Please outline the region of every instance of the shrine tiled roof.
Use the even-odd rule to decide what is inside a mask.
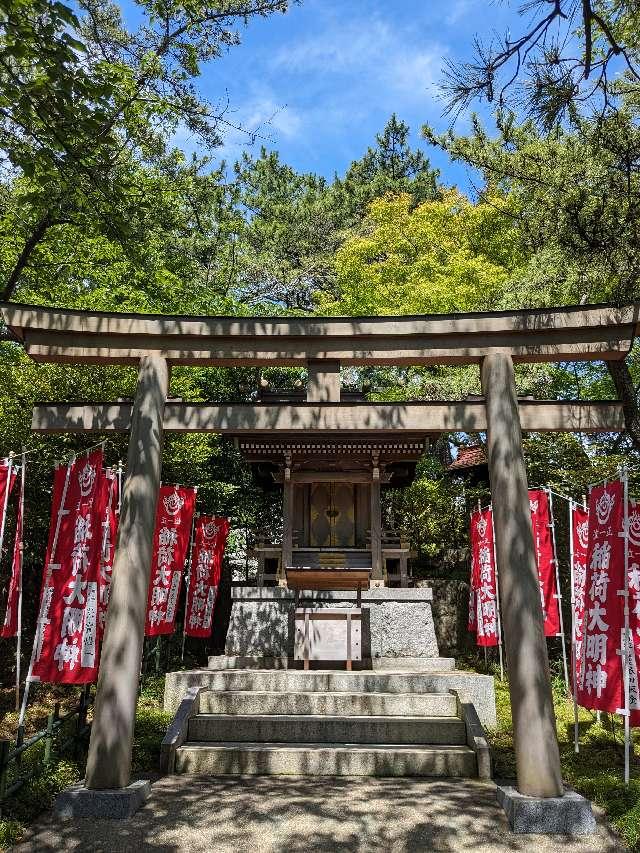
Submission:
[[[459,448],[458,455],[456,459],[447,467],[447,471],[463,470],[487,464],[487,459],[484,449],[480,446],[475,445],[473,446]]]

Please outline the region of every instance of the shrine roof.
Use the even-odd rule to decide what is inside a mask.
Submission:
[[[482,447],[475,445],[476,446],[463,447],[459,448],[458,455],[456,459],[451,464],[447,466],[447,471],[464,470],[488,464],[485,451]]]
[[[136,363],[142,355],[152,351],[162,354],[174,364],[199,365],[279,365],[302,366],[309,360],[335,360],[344,365],[366,365],[478,363],[488,350],[508,352],[516,361],[622,360],[631,347],[640,321],[640,302],[622,306],[598,305],[432,315],[357,317],[241,317],[217,316],[209,317],[81,311],[2,302],[0,309],[6,326],[32,359],[51,362]]]

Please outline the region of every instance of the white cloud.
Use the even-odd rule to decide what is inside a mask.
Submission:
[[[388,44],[393,41],[393,35],[389,27],[385,22],[375,18],[367,22],[363,21],[342,26],[336,20],[332,21],[318,33],[293,45],[284,46],[277,51],[271,62],[272,67],[302,73],[316,72],[339,73],[365,66],[378,59]]]
[[[371,92],[373,85],[382,94],[390,90],[412,101],[425,97],[427,91],[434,91],[439,78],[443,57],[448,49],[436,41],[428,42],[421,38],[416,44],[415,33],[406,29],[392,29],[387,22],[373,16],[345,24],[335,18],[325,18],[324,24],[317,33],[294,44],[280,48],[269,62],[272,70],[301,76],[320,75],[325,79],[348,74],[352,100],[359,100],[363,91]],[[398,100],[398,111],[402,110],[403,102]],[[344,99],[344,91],[339,94]]]
[[[475,4],[475,0],[456,0],[452,4],[450,10],[445,18],[445,22],[449,27],[457,23],[464,18],[465,18]]]

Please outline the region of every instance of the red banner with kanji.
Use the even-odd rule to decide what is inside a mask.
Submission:
[[[640,687],[638,675],[640,656],[640,505],[637,501],[629,500],[628,505],[627,529],[629,554],[628,560],[629,626],[629,692],[630,726],[640,726]]]
[[[624,616],[623,601],[625,546],[622,534],[624,519],[624,499],[623,484],[619,481],[591,488],[589,496],[589,528],[582,651],[577,696],[578,703],[585,708],[615,712],[624,707],[624,695],[620,649],[624,631]]]
[[[492,517],[492,509],[486,509],[472,513],[470,534],[471,550],[471,584],[475,607],[475,620],[469,616],[470,625],[475,622],[476,642],[478,646],[498,646],[498,623],[495,557]]]
[[[96,511],[103,473],[103,455],[100,450],[78,458],[68,466],[58,468],[55,473],[51,519],[33,665],[30,676],[34,680],[78,684],[90,683],[96,680],[99,666],[99,648],[97,628],[101,517]]]
[[[102,482],[100,499],[98,510],[102,519],[99,588],[98,617],[98,632],[99,640],[103,637],[110,594],[111,579],[118,522],[117,512],[118,500],[118,481],[116,473],[111,469],[106,469]]]
[[[557,636],[560,632],[560,619],[555,570],[555,565],[556,556],[554,552],[548,493],[542,489],[530,489],[529,495],[534,543],[535,547],[541,599],[544,621],[544,633],[546,637]]]
[[[575,655],[575,673],[576,683],[579,683],[582,663],[582,654],[584,635],[584,620],[587,567],[589,524],[589,518],[588,511],[580,506],[571,503],[572,553],[573,613],[574,625]]]
[[[195,507],[196,489],[187,487],[161,486],[158,500],[154,536],[154,543],[148,599],[147,616],[145,631],[145,636],[155,636],[174,633],[175,628],[175,619],[183,572],[188,551],[191,528]]]
[[[468,630],[475,633],[476,629],[476,620],[477,614],[476,595],[477,585],[478,585],[475,560],[472,551],[471,556],[470,585],[469,597],[468,616]]]
[[[24,470],[21,476],[20,496],[16,516],[16,528],[13,551],[11,576],[8,589],[6,609],[4,622],[0,630],[0,637],[6,638],[18,636],[18,610],[20,591],[22,584],[22,547],[23,525],[24,485]],[[5,476],[3,497],[6,491],[6,474]]]
[[[225,518],[202,516],[196,521],[185,617],[185,632],[188,636],[205,638],[211,636],[213,623],[213,615],[222,569],[222,560],[229,531],[229,521]]]

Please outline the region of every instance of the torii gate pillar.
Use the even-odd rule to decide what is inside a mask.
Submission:
[[[482,359],[481,377],[486,406],[488,462],[492,499],[504,642],[508,667],[518,788],[524,796],[547,798],[563,796],[563,788],[539,585],[534,545],[512,357],[504,352],[491,352]]]
[[[124,789],[130,782],[132,748],[140,669],[142,656],[156,508],[161,476],[164,407],[168,391],[169,371],[166,359],[158,354],[152,353],[141,358],[130,432],[127,466],[113,568],[109,607],[101,657],[94,716],[86,770],[85,787],[91,789]]]

